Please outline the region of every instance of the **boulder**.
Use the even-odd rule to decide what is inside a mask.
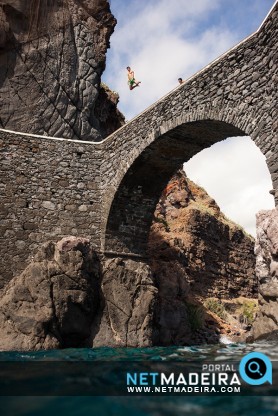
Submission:
[[[93,337],[93,346],[100,346],[145,347],[153,345],[154,319],[154,312],[157,296],[157,290],[154,284],[150,267],[145,263],[135,260],[130,259],[112,258],[105,261],[103,265],[102,292],[104,307],[100,314],[99,332]]]
[[[0,345],[0,350],[32,350],[84,346],[91,332],[91,326],[99,306],[100,294],[100,287],[99,262],[87,239],[74,237],[66,237],[57,243],[49,242],[44,244],[21,275],[15,278],[5,287],[3,295],[0,301],[0,328],[1,332]]]

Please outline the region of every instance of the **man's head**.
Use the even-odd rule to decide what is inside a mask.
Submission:
[[[181,85],[183,81],[182,82],[182,78],[178,78],[178,81]]]
[[[131,69],[128,65],[126,69],[129,71],[131,70],[129,69]]]

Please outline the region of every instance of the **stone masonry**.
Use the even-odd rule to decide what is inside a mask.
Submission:
[[[97,143],[54,138],[17,133],[5,130],[0,130],[1,156],[1,245],[0,249],[2,286],[25,267],[28,253],[33,254],[41,244],[51,239],[57,240],[68,235],[90,238],[94,249],[109,256],[122,256],[144,258],[149,230],[154,210],[163,188],[177,169],[187,160],[200,151],[227,137],[249,135],[264,154],[273,182],[273,193],[277,204],[278,194],[277,86],[277,26],[278,2],[274,6],[258,31],[192,77],[103,141]]]

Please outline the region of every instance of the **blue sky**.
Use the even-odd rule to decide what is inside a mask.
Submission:
[[[119,108],[129,120],[177,86],[177,77],[186,79],[258,29],[276,0],[118,0],[111,0],[111,10],[118,22],[110,41],[111,47],[107,54],[106,69],[101,79],[120,95]],[[184,166],[189,177],[203,186],[218,203],[226,215],[240,223],[250,233],[255,234],[255,213],[260,209],[268,209],[274,207],[273,198],[268,194],[272,186],[269,173],[263,156],[250,139],[228,140],[202,152]],[[136,78],[142,82],[141,86],[131,91],[127,88],[126,65],[131,66],[135,71]],[[211,168],[212,164],[218,169],[215,173]],[[224,160],[229,154],[229,162]]]
[[[205,66],[210,62],[252,33],[257,29],[274,3],[274,0],[151,0],[111,0],[111,9],[118,22],[115,31],[110,40],[111,47],[108,51],[106,69],[102,78],[111,88],[120,94],[120,100],[119,107],[128,120],[137,114],[176,86],[178,77],[187,78]],[[142,81],[142,86],[131,92],[127,89],[126,74],[126,68],[129,64],[135,71],[136,77]]]

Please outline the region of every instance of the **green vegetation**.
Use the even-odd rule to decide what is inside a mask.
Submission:
[[[104,89],[105,91],[109,91],[114,94],[114,95],[119,96],[118,92],[115,91],[110,89],[105,83],[101,82],[100,87]]]
[[[190,209],[194,209],[199,211],[202,213],[207,213],[211,215],[211,216],[215,216],[215,210],[211,207],[209,207],[204,201],[203,203],[198,201],[191,201],[189,207]]]
[[[247,324],[252,324],[255,318],[255,317],[257,310],[257,305],[254,301],[250,301],[247,300],[243,301],[241,315],[243,319],[243,321]]]
[[[163,218],[154,216],[154,222],[163,224],[165,228],[165,229],[168,233],[170,230],[170,228],[168,222]]]
[[[187,310],[188,316],[188,320],[192,330],[194,331],[200,329],[204,328],[204,311],[203,306],[190,303],[186,303]]]
[[[228,225],[231,230],[241,231],[245,237],[247,237],[253,241],[253,242],[255,241],[254,237],[245,230],[242,226],[237,223],[233,221],[228,217],[226,215],[222,214],[223,215],[222,220],[224,224]]]
[[[208,310],[214,313],[222,319],[225,320],[227,317],[227,313],[222,303],[220,303],[218,299],[213,298],[209,298],[205,300],[204,305]]]

